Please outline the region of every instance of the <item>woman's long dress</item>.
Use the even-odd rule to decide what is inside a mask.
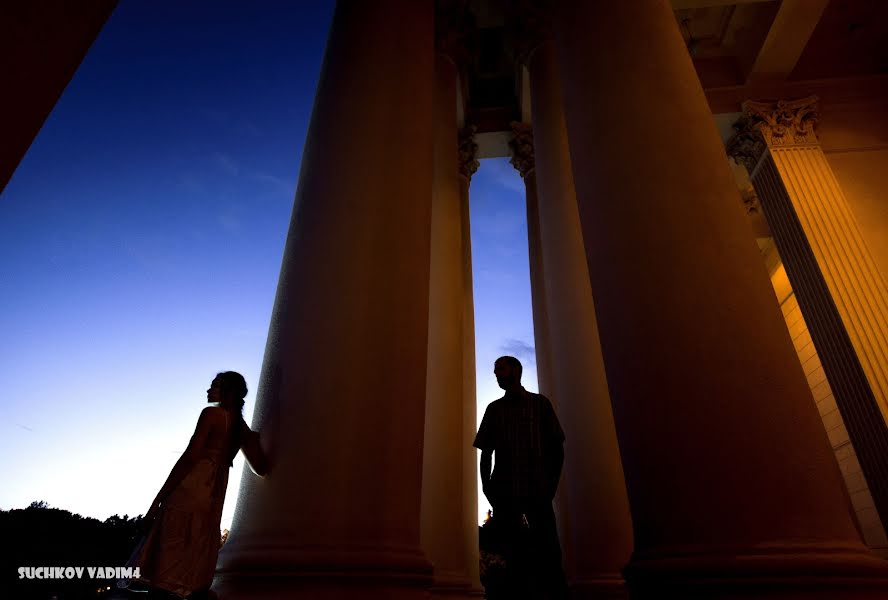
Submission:
[[[142,545],[130,561],[131,565],[140,567],[139,581],[184,597],[196,590],[208,588],[212,582],[221,541],[220,524],[224,499],[228,481],[230,462],[231,426],[236,423],[227,410],[216,407],[207,410],[220,410],[225,416],[223,432],[214,427],[203,448],[199,448],[199,458],[188,473],[162,504],[157,516]]]

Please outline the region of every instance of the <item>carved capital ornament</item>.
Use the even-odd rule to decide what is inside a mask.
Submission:
[[[743,114],[734,126],[736,133],[728,142],[726,148],[728,155],[744,165],[751,174],[767,148],[773,148],[819,144],[815,131],[819,116],[817,95],[802,99],[772,102],[747,101],[742,104]]]
[[[533,172],[535,166],[534,159],[533,134],[531,125],[526,123],[512,122],[511,126],[513,134],[512,138],[509,142],[509,146],[512,152],[512,156],[510,162],[519,172],[522,178],[526,178],[529,174]]]
[[[746,214],[751,215],[761,212],[760,200],[755,190],[752,186],[748,186],[740,191],[740,196],[743,203]]]
[[[479,167],[480,163],[477,159],[478,145],[474,140],[474,136],[476,129],[475,125],[470,125],[459,131],[458,138],[458,166],[459,174],[469,180]]]

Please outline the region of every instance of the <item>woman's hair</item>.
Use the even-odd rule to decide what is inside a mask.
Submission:
[[[248,390],[244,377],[239,373],[232,371],[221,372],[217,375],[222,385],[223,391],[223,395],[229,394],[235,398],[238,407],[242,412],[244,405],[244,399],[247,394]]]
[[[239,373],[232,371],[227,371],[216,374],[221,383],[223,395],[230,395],[234,397],[236,406],[239,410],[237,416],[239,423],[232,428],[231,437],[229,443],[229,460],[230,466],[233,466],[233,460],[240,448],[242,441],[242,437],[243,431],[246,425],[243,419],[242,413],[244,405],[244,398],[247,394],[248,390],[244,377]]]

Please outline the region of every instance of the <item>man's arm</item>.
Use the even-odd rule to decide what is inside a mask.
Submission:
[[[486,449],[481,451],[480,466],[480,472],[482,484],[482,490],[484,494],[493,505],[489,492],[489,484],[491,475],[492,457],[493,450]]]
[[[564,450],[563,445],[565,437],[557,416],[548,398],[542,397],[545,401],[543,415],[544,423],[543,427],[545,443],[544,448],[544,464],[550,497],[554,498],[559,483],[564,461]]]
[[[552,445],[547,455],[547,461],[546,469],[549,485],[550,497],[554,498],[560,479],[563,466],[564,456],[563,443],[559,442]]]

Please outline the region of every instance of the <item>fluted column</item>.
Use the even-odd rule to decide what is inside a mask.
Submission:
[[[474,472],[475,453],[467,432],[474,433],[475,417],[474,393],[467,399],[465,380],[468,363],[465,357],[467,308],[465,290],[466,256],[463,207],[458,159],[457,92],[457,66],[450,57],[438,53],[436,68],[437,75],[435,129],[435,187],[432,206],[431,253],[431,277],[429,293],[429,326],[422,506],[422,545],[434,568],[434,583],[431,589],[433,598],[467,598],[472,592],[478,569],[477,550],[468,553],[467,542],[471,538],[477,548],[477,487]],[[467,476],[467,465],[471,465],[471,476]]]
[[[432,0],[383,0],[374,3],[341,1],[336,6],[303,157],[300,176],[267,343],[253,425],[259,429],[273,465],[266,480],[244,475],[230,537],[221,553],[215,588],[223,598],[304,598],[308,599],[377,598],[418,599],[426,596],[432,568],[420,548],[420,509],[429,316],[430,234],[433,169],[434,21]]]
[[[634,530],[634,552],[624,573],[634,598],[686,597],[695,594],[708,598],[876,598],[885,596],[886,566],[863,546],[854,525],[843,484],[753,239],[737,205],[738,194],[701,87],[667,1],[599,2],[560,0],[556,4],[555,35],[573,174],[599,333],[627,485]]]
[[[729,143],[728,152],[745,164],[748,169],[823,367],[883,523],[888,522],[888,430],[884,417],[888,412],[888,288],[862,237],[854,217],[821,148],[814,130],[818,115],[817,97],[772,103],[746,102],[736,135]]]
[[[632,530],[627,496],[601,352],[575,193],[553,41],[545,38],[532,52],[528,60],[535,153],[539,227],[543,266],[552,372],[554,386],[552,400],[556,403],[566,438],[562,509],[570,528],[570,542],[565,552],[568,574],[575,599],[616,597],[625,593],[621,571],[628,561],[632,550]]]
[[[519,172],[525,183],[528,239],[528,249],[536,364],[539,392],[553,399],[553,406],[557,409],[558,392],[555,379],[550,332],[548,301],[540,222],[540,209],[536,179],[534,142],[532,125],[513,121],[511,125],[513,136],[509,143],[512,154],[511,163]],[[566,495],[564,482],[567,475],[563,472],[554,500],[556,517],[563,560],[568,565],[572,562],[573,532],[567,511]]]
[[[469,190],[471,178],[480,165],[477,159],[478,147],[474,140],[475,127],[470,126],[460,130],[458,158],[462,244],[463,340],[463,400],[464,410],[463,447],[471,449],[468,455],[464,455],[463,470],[463,497],[465,516],[468,521],[464,534],[464,549],[469,561],[470,579],[475,596],[481,595],[478,520],[478,467],[477,454],[472,446],[477,428],[477,408],[475,336]]]
[[[553,380],[548,325],[548,310],[546,304],[544,267],[542,257],[539,224],[539,209],[534,160],[533,133],[531,125],[526,123],[513,122],[511,126],[513,135],[509,145],[512,152],[511,163],[518,171],[525,183],[528,236],[528,249],[536,364],[539,392],[547,396],[552,394]]]

